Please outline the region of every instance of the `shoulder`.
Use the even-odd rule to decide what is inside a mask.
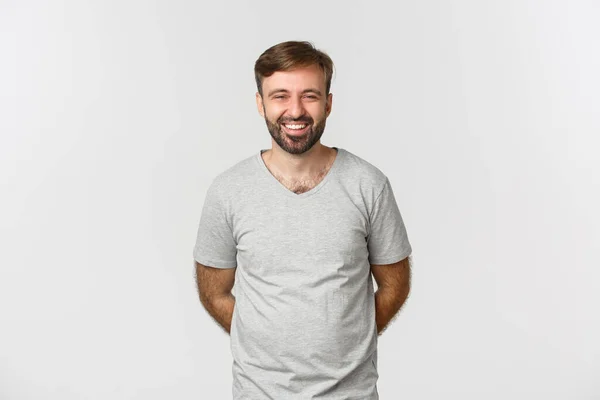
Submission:
[[[346,149],[339,149],[344,152],[344,165],[340,172],[343,179],[350,181],[355,185],[358,185],[362,192],[379,193],[384,187],[388,179],[387,175],[373,163],[358,155]]]
[[[248,156],[219,172],[213,179],[210,186],[210,189],[216,192],[225,193],[241,187],[244,183],[251,182],[256,176],[257,170],[257,154],[252,154],[254,155]]]

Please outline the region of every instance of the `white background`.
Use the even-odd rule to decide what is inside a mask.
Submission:
[[[0,1],[0,214],[0,399],[231,399],[231,357],[228,337],[205,312],[196,295],[192,251],[205,192],[214,175],[272,143],[254,104],[253,64],[263,50],[284,40],[309,40],[334,58],[333,110],[321,143],[345,148],[379,167],[390,178],[414,248],[412,296],[379,341],[379,392],[382,399],[545,399],[600,399],[600,226],[597,209],[600,200],[598,151],[600,128],[600,3],[596,1],[523,1],[303,2],[99,1]]]

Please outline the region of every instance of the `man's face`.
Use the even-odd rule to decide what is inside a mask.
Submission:
[[[326,94],[325,74],[317,65],[287,71],[279,71],[270,76],[263,79],[262,86],[263,96],[256,94],[257,105],[259,112],[265,119],[267,127],[274,141],[285,151],[292,154],[301,154],[312,148],[320,139],[325,129],[326,119],[331,111],[332,94]]]

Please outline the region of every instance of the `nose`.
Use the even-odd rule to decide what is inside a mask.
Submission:
[[[292,98],[290,104],[289,103],[288,114],[289,114],[291,118],[296,119],[300,118],[305,112],[304,106],[303,105],[301,99],[297,98]]]

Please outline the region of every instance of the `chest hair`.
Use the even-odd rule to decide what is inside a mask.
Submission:
[[[278,174],[273,174],[276,179],[287,188],[294,193],[299,194],[309,191],[318,185],[324,178],[327,174],[331,166],[331,162],[323,168],[316,176],[303,178],[288,178],[282,175]]]

